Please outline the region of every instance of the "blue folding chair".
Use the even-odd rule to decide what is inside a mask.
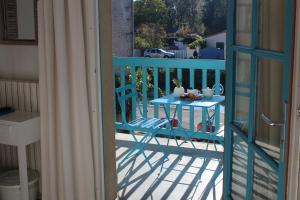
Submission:
[[[144,151],[145,147],[149,144],[152,139],[155,139],[156,143],[161,146],[159,142],[156,137],[157,133],[168,123],[168,119],[148,118],[144,118],[139,102],[139,96],[137,92],[135,84],[129,84],[122,87],[116,88],[115,91],[119,104],[121,108],[122,122],[130,133],[136,143],[126,155],[119,164],[119,166],[123,166],[121,165],[132,156],[135,151],[139,151],[137,153],[139,156],[141,153],[152,170],[152,166],[149,160]],[[132,121],[128,122],[126,118],[126,101],[136,99],[137,106],[141,117],[138,118]],[[138,140],[135,132],[144,133],[142,139]]]

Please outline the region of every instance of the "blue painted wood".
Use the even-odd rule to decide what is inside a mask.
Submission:
[[[285,57],[284,53],[277,52],[275,51],[271,51],[259,49],[253,49],[250,47],[235,45],[233,45],[232,48],[233,51],[238,52],[250,54],[257,56],[259,56],[263,57],[280,61],[284,61]]]
[[[149,160],[149,158],[144,152],[145,145],[149,144],[150,141],[155,138],[158,132],[162,128],[166,125],[169,121],[165,119],[151,118],[144,118],[142,117],[135,120],[129,122],[128,123],[126,119],[121,123],[130,134],[133,138],[135,142],[134,146],[127,152],[124,158],[120,161],[119,166],[123,165],[124,162],[129,159],[132,154],[137,150],[138,150],[138,154],[142,154],[150,167],[152,170],[152,165]],[[121,106],[123,102],[125,99],[125,101],[130,98],[136,98],[137,96],[137,92],[135,83],[131,84],[129,84],[115,89],[115,92],[118,98],[119,103]],[[141,140],[139,140],[134,133],[140,129],[144,130],[143,131],[144,135]],[[155,140],[160,147],[160,144],[156,138]],[[124,110],[122,110],[122,114],[124,112],[125,114]]]
[[[274,171],[278,171],[279,169],[279,164],[270,156],[260,147],[253,142],[247,145],[251,146],[250,147],[254,148],[256,153],[266,161]],[[246,134],[238,127],[231,123],[229,126],[235,133],[237,133],[240,138],[243,139],[244,142],[248,143],[248,138]]]
[[[286,162],[287,136],[285,135],[280,146],[281,153],[279,163],[278,163],[263,150],[259,146],[255,144],[255,96],[256,88],[255,84],[256,76],[257,58],[266,58],[271,60],[275,60],[283,62],[284,66],[283,97],[282,98],[285,103],[290,103],[290,85],[292,52],[293,36],[293,20],[294,10],[293,8],[296,1],[290,0],[285,0],[285,14],[284,18],[285,22],[284,37],[284,52],[277,52],[270,50],[257,49],[258,17],[258,0],[252,0],[252,38],[251,47],[247,47],[236,45],[234,44],[235,30],[235,9],[236,1],[233,0],[229,2],[227,36],[227,59],[226,63],[227,67],[226,84],[226,93],[228,98],[226,103],[225,142],[224,177],[224,184],[225,198],[230,197],[231,187],[232,160],[228,160],[232,157],[232,135],[234,130],[248,145],[247,168],[247,178],[246,199],[252,199],[253,181],[254,153],[258,154],[278,175],[278,199],[284,199],[285,193]],[[248,96],[250,99],[250,110],[248,118],[249,128],[247,135],[239,131],[239,129],[233,125],[229,125],[233,120],[234,94]],[[242,86],[238,83],[234,83],[235,75],[235,62],[234,53],[239,52],[251,54],[251,69],[250,86]],[[249,88],[250,94],[236,90],[239,87]],[[286,116],[290,116],[288,112]],[[287,126],[284,127],[288,130]]]
[[[203,69],[202,72],[202,88],[206,88],[207,86],[207,69]]]
[[[199,139],[215,139],[213,140],[222,141],[223,143],[224,139],[222,136],[214,136],[211,138],[209,136],[207,133],[197,132],[186,130],[185,133],[181,130],[179,129],[173,129],[173,131],[171,134],[171,130],[166,128],[162,128],[158,133],[162,135],[166,135],[170,136],[170,135],[174,136],[184,137],[187,135],[185,134],[191,135],[191,137]],[[116,122],[115,125],[116,129],[121,129],[126,130],[127,128],[125,125],[119,122]],[[145,132],[149,129],[140,128],[136,128],[136,131]]]
[[[143,117],[146,118],[147,118],[147,105],[148,107],[147,102],[147,68],[146,66],[148,65],[143,65],[142,70],[142,79],[143,83],[142,87],[143,95],[142,93],[143,97]]]
[[[158,98],[159,96],[158,91],[159,93],[158,88],[158,69],[159,68],[155,67],[153,72],[154,74],[154,98]],[[157,105],[155,105],[154,108],[154,117],[157,118],[158,118],[159,112],[159,108],[158,110],[159,106]]]
[[[121,103],[121,110],[122,122],[125,123],[126,121],[126,100],[123,100]],[[125,85],[125,69],[126,65],[123,66],[125,67],[121,67],[120,70],[120,83],[121,85],[119,86],[124,87]],[[125,95],[125,91],[122,91],[122,95]]]
[[[114,121],[117,122],[117,110],[116,106],[117,106],[116,96],[114,93]],[[115,70],[116,70],[114,67],[113,72],[114,72],[113,75],[113,87],[116,88],[115,82],[116,84],[116,74],[115,76],[116,72]]]
[[[255,104],[255,97],[256,91],[255,86],[256,88],[255,81],[256,77],[257,57],[251,51],[252,57],[251,55],[250,77],[250,91],[249,89],[250,95],[248,121],[249,126],[247,135],[248,135],[247,145],[248,144],[250,144],[254,143],[255,139],[254,135],[255,135],[255,110],[256,109]],[[246,199],[249,200],[253,199],[252,195],[253,191],[253,185],[254,163],[254,153],[255,153],[251,145],[250,146],[248,145],[247,171],[247,178]],[[256,49],[258,45],[258,38],[257,40],[258,32],[258,28],[257,24],[258,20],[258,10],[257,8],[258,4],[257,0],[252,0],[252,24],[251,47],[252,49]]]
[[[119,66],[126,66],[124,65],[133,66],[140,66],[157,67],[159,66],[165,68],[165,69],[169,68],[192,69],[216,69],[225,70],[225,61],[223,60],[198,59],[173,59],[153,58],[131,57],[113,57],[113,65],[114,67]]]
[[[190,130],[194,131],[195,127],[194,116],[194,107],[190,106]],[[193,88],[194,88],[194,83],[195,83],[194,79],[195,75],[195,73],[194,75],[195,71],[194,69],[190,69],[190,87]]]
[[[137,103],[136,98],[132,98],[132,120],[135,120],[136,118],[136,109]],[[136,82],[136,68],[135,66],[131,66],[131,83],[135,84]]]
[[[147,71],[145,66],[152,68],[153,70],[154,98],[159,97],[158,84],[158,77],[159,69],[161,68],[165,70],[166,90],[165,89],[166,94],[171,94],[170,83],[172,81],[170,78],[170,69],[177,68],[177,78],[182,79],[182,69],[187,69],[191,70],[190,82],[192,87],[194,87],[194,71],[197,69],[204,69],[202,84],[206,86],[207,84],[207,69],[218,70],[225,70],[225,62],[222,60],[212,60],[190,59],[158,59],[136,58],[113,57],[113,65],[115,69],[120,68],[119,73],[120,75],[121,85],[125,85],[125,80],[126,72],[124,66],[140,66],[143,72],[142,79],[143,82],[146,83],[147,75]],[[144,84],[141,91],[143,96],[142,107],[143,112],[141,112],[145,118],[147,114],[147,91],[146,84]],[[179,104],[179,109],[177,109],[179,122],[182,123],[182,112],[183,106]],[[156,103],[154,106],[154,117],[158,117],[159,111],[159,107]],[[190,113],[192,121],[188,125],[194,129],[194,124],[193,120],[195,115],[192,116],[193,111]],[[133,117],[134,119],[134,103],[132,104]],[[134,83],[135,77],[132,73],[132,80]],[[170,107],[168,110],[170,113]],[[138,102],[135,103],[138,104]]]
[[[173,95],[169,95],[157,99],[151,100],[150,103],[154,104],[158,104],[177,105],[185,106],[190,107],[188,106],[196,107],[200,107],[211,108],[225,101],[225,96],[214,95],[212,98],[204,98],[200,100],[191,101],[189,100],[183,100],[179,97],[174,97]]]
[[[216,84],[215,90],[215,94],[218,95],[220,94],[220,84],[221,84],[220,82],[221,74],[220,70],[215,70],[215,86]],[[219,130],[220,124],[220,105],[217,105],[215,109],[215,126],[216,130]]]
[[[194,126],[195,128],[194,122],[195,124],[194,119],[194,107],[192,106],[190,106],[190,117],[189,115],[190,119],[189,117],[190,121],[189,122],[190,126],[190,130],[194,131]]]
[[[271,157],[261,148],[256,144],[254,143],[250,144],[252,145],[251,147],[253,148],[254,152],[258,154],[266,163],[268,163],[269,166],[276,172],[278,172],[280,167],[280,165]]]
[[[171,69],[167,68],[165,70],[165,83],[166,91],[166,95],[169,95],[170,93],[170,81],[171,83],[170,76],[170,70]]]
[[[180,124],[182,124],[182,106],[179,106],[178,111],[178,119]],[[179,68],[177,70],[177,79],[182,81],[182,70],[183,69]]]
[[[170,95],[170,80],[171,82],[170,77],[170,68],[166,68],[165,71],[165,83],[166,91],[166,95]],[[170,116],[170,107],[169,105],[166,109],[168,115]]]
[[[183,109],[182,105],[179,105],[178,108],[178,113],[177,111],[178,115],[178,120],[181,125],[182,123],[182,109]]]
[[[177,79],[182,81],[182,70],[183,69],[179,68],[177,70]]]
[[[233,47],[235,39],[235,32],[234,30],[236,26],[235,13],[236,15],[236,0],[228,0],[227,23],[227,28],[226,49],[227,47],[226,54],[226,97],[229,97],[226,102],[225,110],[226,108],[225,117],[225,131],[224,136],[226,139],[224,142],[224,166],[223,175],[224,179],[223,184],[224,199],[231,199],[232,179],[232,168],[233,146],[233,131],[229,125],[230,125],[233,120],[234,102],[234,68],[235,64]]]
[[[203,110],[207,112],[207,109],[210,108],[215,107],[215,106],[220,104],[221,103],[225,100],[225,97],[216,95],[211,98],[206,98],[199,100],[192,101],[186,100],[184,100],[179,97],[175,97],[172,95],[168,95],[170,96],[165,96],[158,99],[155,99],[149,102],[153,104],[164,105],[164,108],[171,106],[169,105],[175,106],[178,110],[178,106],[185,107],[189,107],[194,110],[195,107],[199,107]],[[215,141],[212,136],[216,136],[218,132],[218,129],[214,132],[207,132],[205,128],[199,131],[205,133],[211,136],[213,138],[209,138],[212,139],[214,143]],[[194,128],[190,129],[192,128],[188,129],[196,134],[200,132],[194,130]],[[167,112],[165,109],[167,116],[170,116]],[[209,122],[212,122],[211,118]]]
[[[180,124],[182,124],[182,106],[179,106],[178,111],[178,119]],[[183,69],[179,68],[177,70],[177,79],[182,81],[182,70]]]
[[[202,109],[202,129],[203,131],[207,129],[206,127],[207,123],[206,122],[207,118],[206,113],[208,112],[204,109]],[[202,72],[202,88],[206,88],[207,86],[207,69],[203,69]]]
[[[193,88],[194,88],[194,86],[195,80],[194,82],[195,74],[195,70],[194,69],[190,69],[190,87]]]

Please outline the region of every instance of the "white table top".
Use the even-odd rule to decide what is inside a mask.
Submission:
[[[39,113],[21,112],[17,111],[17,112],[10,113],[2,116],[0,116],[0,144],[17,145],[27,145],[36,142],[40,139],[40,120]]]
[[[40,117],[39,116],[39,113],[31,112],[21,112],[18,111],[14,112],[0,116],[0,124],[5,125],[13,125],[15,124],[24,122],[28,120],[29,120]]]

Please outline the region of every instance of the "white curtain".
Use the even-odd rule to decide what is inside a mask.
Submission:
[[[101,139],[100,134],[102,132],[100,108],[99,103],[102,100],[97,98],[98,80],[97,73],[99,61],[98,57],[99,53],[98,47],[96,0],[40,0],[38,9],[39,27],[39,68],[41,127],[42,174],[42,200],[86,200],[101,199],[103,194],[102,187],[104,178],[102,176],[105,169],[101,169]],[[110,155],[110,169],[109,185],[110,195],[105,199],[114,199],[114,187],[116,181],[114,156]],[[105,148],[111,148],[108,152],[113,152],[114,146],[113,139]]]

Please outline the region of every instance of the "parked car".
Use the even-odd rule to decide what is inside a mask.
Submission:
[[[146,51],[145,49],[144,56],[144,57],[159,58],[175,58],[175,53],[164,51],[166,50],[160,49],[147,49]]]

